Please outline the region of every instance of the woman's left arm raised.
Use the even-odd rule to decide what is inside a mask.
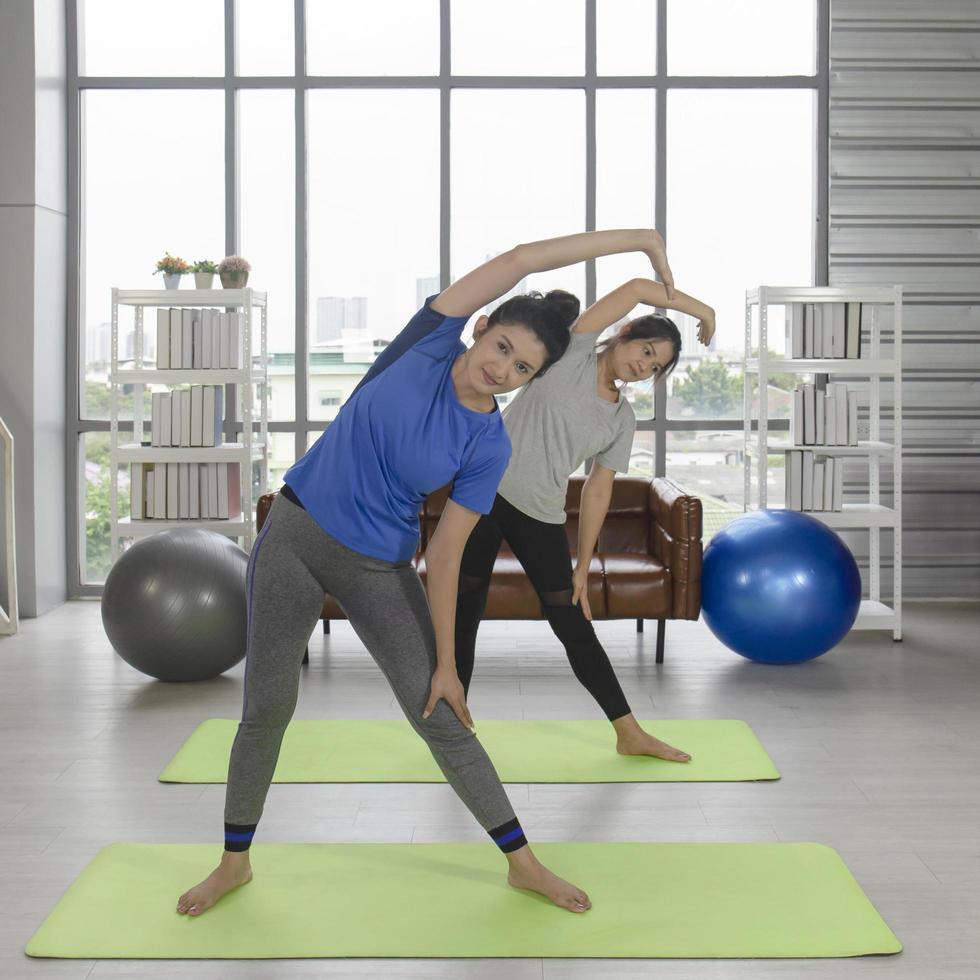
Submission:
[[[653,229],[624,229],[587,232],[518,245],[486,262],[447,287],[431,304],[433,310],[449,316],[468,316],[504,294],[528,275],[564,267],[604,255],[639,251],[647,255],[655,271],[661,278],[668,296],[673,296],[673,277],[667,260],[663,237]]]
[[[677,290],[670,296],[662,284],[649,279],[637,278],[627,282],[600,299],[581,314],[573,327],[573,333],[600,333],[625,318],[638,304],[680,312],[696,317],[699,321],[699,341],[707,346],[715,332],[715,312],[711,307],[691,296]]]

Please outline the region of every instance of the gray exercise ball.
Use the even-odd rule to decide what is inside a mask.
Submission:
[[[235,665],[245,656],[247,621],[245,583],[248,555],[228,537],[206,529],[180,528],[164,531],[135,542],[118,559],[107,576],[101,604],[103,624],[110,642],[122,659],[140,671],[164,681],[193,681],[213,678]]]

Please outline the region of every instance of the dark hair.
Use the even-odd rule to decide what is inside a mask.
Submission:
[[[576,296],[563,290],[555,289],[544,295],[536,291],[511,297],[493,311],[488,320],[488,329],[501,324],[510,324],[523,326],[531,330],[546,348],[548,358],[534,377],[541,377],[548,368],[564,354],[570,342],[570,328],[579,315],[580,303]]]
[[[664,315],[650,314],[631,321],[623,327],[614,335],[600,342],[597,346],[598,351],[610,350],[622,343],[640,339],[667,340],[673,345],[673,356],[664,368],[657,372],[656,379],[660,380],[668,377],[678,363],[682,345],[679,329],[673,321]]]

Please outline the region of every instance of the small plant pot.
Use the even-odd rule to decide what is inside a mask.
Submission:
[[[213,288],[214,273],[203,273],[199,272],[194,274],[195,278],[195,289],[209,289]]]
[[[181,273],[169,274],[164,273],[163,280],[164,278],[164,287],[167,289],[178,289],[180,285]]]
[[[249,272],[234,271],[232,272],[223,272],[219,274],[222,287],[228,289],[236,289],[245,287],[249,276]]]

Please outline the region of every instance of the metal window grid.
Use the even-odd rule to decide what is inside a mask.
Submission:
[[[241,77],[235,74],[235,0],[224,0],[225,71],[221,77],[80,77],[78,44],[79,0],[65,0],[67,33],[69,182],[68,193],[68,321],[66,470],[73,475],[66,492],[68,581],[70,597],[101,595],[101,586],[83,582],[81,561],[86,522],[81,497],[84,487],[84,454],[80,451],[81,437],[90,432],[109,431],[109,421],[81,419],[78,406],[84,368],[80,354],[82,297],[80,100],[82,91],[105,89],[150,90],[175,89],[217,89],[225,92],[225,253],[235,254],[238,240],[237,188],[238,184],[236,92],[249,89],[293,90],[295,97],[295,421],[269,423],[269,431],[293,433],[296,459],[306,451],[307,431],[323,424],[308,417],[308,337],[306,92],[318,89],[438,89],[440,94],[440,276],[443,287],[450,281],[450,100],[453,89],[581,89],[586,95],[586,230],[596,229],[596,94],[599,89],[642,88],[656,92],[655,207],[652,224],[668,239],[666,197],[667,93],[673,89],[811,89],[816,99],[813,278],[815,286],[828,284],[828,181],[830,0],[815,0],[816,34],[816,74],[809,76],[668,76],[667,0],[656,0],[657,73],[649,76],[598,76],[596,64],[596,0],[585,0],[585,69],[581,76],[467,76],[451,74],[451,0],[439,0],[440,50],[438,76],[311,76],[306,73],[306,0],[294,0],[295,71],[292,76]],[[666,438],[668,431],[741,430],[741,420],[668,420],[665,387],[655,387],[654,418],[638,421],[638,430],[655,430],[655,474],[664,475],[666,467]],[[586,304],[594,302],[596,289],[595,262],[586,265]],[[235,423],[226,428],[226,439],[236,435]]]

